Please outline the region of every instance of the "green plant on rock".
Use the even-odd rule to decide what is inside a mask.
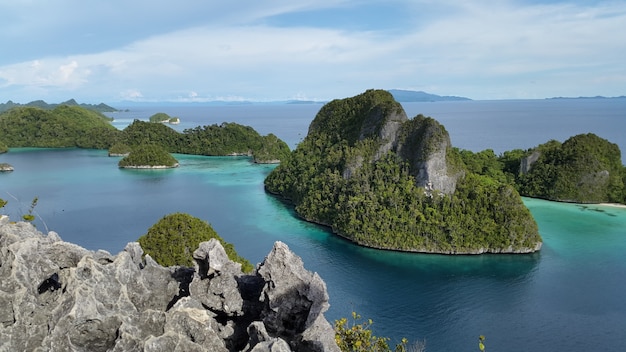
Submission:
[[[23,220],[29,222],[31,222],[35,220],[35,215],[33,215],[34,209],[36,206],[38,202],[38,197],[35,197],[32,201],[27,214],[22,215]]]
[[[247,272],[251,272],[254,268],[250,262],[236,253],[233,245],[223,240],[214,230],[209,223],[185,213],[174,213],[165,216],[150,228],[147,233],[140,237],[138,241],[145,253],[150,255],[158,264],[165,266],[193,266],[193,251],[198,248],[199,244],[214,238],[220,241],[228,256],[231,260],[242,264],[242,271]]]
[[[480,335],[479,338],[479,348],[481,352],[484,352],[485,350],[485,344],[484,346],[485,337],[484,335]]]
[[[355,312],[352,312],[352,324],[350,325],[347,318],[343,318],[336,320],[334,325],[335,333],[335,340],[342,352],[386,352],[390,351],[401,352],[407,352],[408,339],[403,338],[400,343],[396,345],[395,350],[392,350],[389,345],[390,339],[385,337],[378,337],[373,335],[372,327],[373,321],[370,319],[360,323],[361,316]]]

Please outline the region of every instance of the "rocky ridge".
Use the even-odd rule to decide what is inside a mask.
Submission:
[[[334,331],[323,314],[328,308],[328,296],[325,284],[319,276],[304,269],[302,261],[284,243],[278,242],[253,274],[244,275],[239,265],[229,260],[221,244],[215,240],[202,243],[193,254],[196,264],[194,268],[161,266],[145,254],[137,242],[130,243],[116,256],[104,251],[91,251],[64,241],[54,231],[44,235],[27,222],[12,223],[5,215],[0,220],[0,338],[0,351],[339,351],[334,339]]]

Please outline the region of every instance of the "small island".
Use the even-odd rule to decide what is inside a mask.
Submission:
[[[175,168],[179,166],[178,160],[171,156],[166,150],[159,146],[154,144],[144,144],[135,148],[117,164],[120,168],[133,169],[162,169]]]
[[[149,119],[150,122],[157,123],[168,123],[174,125],[176,125],[180,123],[180,118],[176,117],[170,117],[168,114],[160,112],[159,113],[153,114]]]

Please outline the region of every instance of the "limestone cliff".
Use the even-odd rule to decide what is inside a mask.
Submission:
[[[444,127],[432,118],[418,115],[408,120],[403,108],[387,91],[369,90],[351,98],[333,100],[322,107],[309,127],[308,134],[287,159],[269,174],[265,181],[266,190],[294,203],[297,214],[306,220],[326,225],[339,235],[361,245],[377,248],[418,252],[457,254],[498,253],[525,253],[537,251],[542,245],[534,219],[524,206],[518,193],[511,186],[485,176],[474,174],[468,171],[459,152],[452,147],[449,135]]]
[[[443,126],[433,119],[419,115],[409,121],[403,107],[390,96],[388,92],[371,90],[359,96],[342,100],[335,100],[324,106],[310,125],[307,137],[311,138],[331,132],[335,134],[335,139],[345,139],[351,146],[373,140],[373,152],[366,149],[353,154],[352,158],[347,162],[342,171],[343,178],[348,178],[362,166],[364,161],[376,162],[390,152],[397,154],[404,161],[408,162],[417,185],[449,194],[454,192],[457,180],[463,173],[449,166],[448,149],[452,148],[449,135]]]
[[[305,351],[339,351],[334,341],[334,331],[322,314],[328,309],[328,296],[325,284],[319,276],[304,269],[302,261],[283,243],[278,242],[252,275],[243,275],[240,265],[230,261],[218,241],[203,242],[194,253],[195,268],[177,267],[161,267],[142,251],[138,243],[130,243],[116,256],[104,251],[89,251],[76,245],[62,241],[56,233],[41,234],[29,223],[12,223],[5,215],[0,220],[0,338],[0,351]]]
[[[464,172],[449,159],[451,144],[449,135],[443,126],[433,119],[419,115],[404,125],[403,138],[398,144],[397,153],[411,166],[411,172],[415,177],[417,185],[431,191],[436,190],[446,194],[451,194],[455,191],[458,178],[463,176]]]

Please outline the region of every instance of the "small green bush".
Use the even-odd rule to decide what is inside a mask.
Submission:
[[[353,323],[350,326],[346,317],[335,321],[335,340],[342,352],[392,352],[390,351],[400,352],[407,352],[408,339],[403,338],[399,344],[392,350],[389,345],[389,338],[383,337],[378,337],[374,336],[371,326],[374,322],[370,319],[364,322],[359,323],[362,317],[355,312],[352,312]]]
[[[251,272],[254,268],[250,262],[236,253],[233,245],[224,241],[214,230],[209,223],[185,213],[174,213],[165,216],[150,228],[147,233],[140,237],[138,241],[145,253],[150,255],[158,264],[165,266],[193,266],[193,251],[197,249],[200,243],[214,238],[220,241],[230,259],[241,264],[243,272]]]

